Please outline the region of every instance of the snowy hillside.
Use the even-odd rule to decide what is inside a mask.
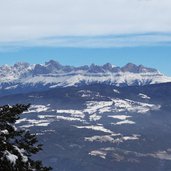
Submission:
[[[171,166],[171,119],[170,115],[171,107],[171,83],[158,84],[145,86],[132,86],[118,87],[104,84],[84,85],[76,87],[58,87],[45,91],[22,94],[16,94],[0,97],[0,105],[22,103],[27,104],[31,103],[29,110],[24,112],[16,123],[16,127],[29,130],[37,135],[40,142],[44,145],[43,151],[36,156],[36,159],[40,159],[48,166],[52,166],[54,171],[131,171],[152,171],[156,170],[161,171],[170,170]]]

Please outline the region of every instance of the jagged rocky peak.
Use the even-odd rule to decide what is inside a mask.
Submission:
[[[48,66],[56,68],[61,68],[62,66],[60,63],[54,60],[49,60],[51,61],[45,62],[45,66],[50,67]]]
[[[117,67],[111,64],[111,63],[107,63],[103,65],[102,66],[93,64],[91,64],[88,71],[92,73],[102,73],[109,72],[113,73],[118,72],[120,71],[120,67]]]
[[[33,72],[33,75],[44,74],[48,74],[48,71],[45,66],[44,66],[40,64],[36,64],[32,72]]]
[[[6,65],[7,64],[0,66],[0,73],[4,73],[4,75],[8,75],[13,73],[14,74],[19,75],[25,72],[27,72],[27,71],[32,69],[31,65],[28,63],[23,62],[19,62],[13,65],[14,66]]]
[[[3,70],[7,70],[7,71],[11,69],[11,66],[10,66],[6,64],[1,66],[0,67],[0,68],[3,72]]]
[[[104,73],[106,71],[102,68],[104,67],[98,66],[100,65],[91,64],[89,68],[89,72],[94,73]]]
[[[118,67],[111,64],[112,63],[107,63],[101,66],[99,65],[92,64],[89,66],[87,65],[78,67],[68,66],[64,66],[62,65],[58,62],[54,60],[51,60],[42,65],[40,64],[36,64],[34,68],[33,72],[35,75],[40,74],[46,74],[62,72],[69,72],[81,70],[84,71],[91,73],[99,73],[112,72],[110,73],[123,72],[140,73],[154,72],[158,72],[156,69],[144,67],[145,66],[141,65],[138,66],[132,63],[129,63],[122,67]],[[30,64],[25,63],[26,66]],[[20,63],[16,64],[14,65],[20,65],[18,64]],[[24,63],[20,64],[23,65],[24,65]]]
[[[143,65],[139,65],[139,72],[159,72],[159,71],[153,68],[144,67]]]
[[[82,66],[74,68],[76,70],[81,70],[85,71],[89,70],[89,66],[87,65],[83,65],[85,66]]]
[[[105,64],[101,67],[104,67],[102,68],[109,72],[117,72],[121,71],[120,67],[118,67],[114,65],[111,64],[111,63],[107,63]]]
[[[18,62],[12,66],[15,68],[26,68],[30,67],[30,64],[26,62]]]
[[[103,67],[105,70],[112,71],[113,67],[114,66],[110,63],[107,63],[103,65]]]
[[[54,73],[62,69],[64,67],[56,61],[52,60],[51,60],[47,62],[44,62],[46,63],[42,65],[40,64],[36,64],[33,70],[33,75],[46,74]]]
[[[51,61],[45,62],[45,67],[50,71],[48,72],[58,71],[56,70],[60,70],[64,67],[58,62],[53,60],[49,60]]]
[[[144,67],[145,66],[141,65],[138,66],[132,63],[129,63],[127,64],[123,67],[121,69],[122,72],[126,72],[139,73],[156,72],[158,72],[156,69]]]
[[[129,63],[122,67],[118,67],[111,64],[112,63],[107,63],[103,65],[100,66],[100,65],[91,64],[90,66],[87,65],[78,67],[70,66],[64,66],[62,65],[58,62],[54,60],[50,60],[44,64],[40,64],[32,65],[28,63],[24,62],[19,62],[15,64],[12,66],[4,65],[0,67],[1,72],[9,72],[9,71],[13,72],[15,71],[16,72],[21,71],[22,73],[25,71],[31,72],[33,75],[48,74],[52,74],[62,72],[67,73],[77,71],[82,71],[90,73],[105,73],[109,72],[113,73],[122,72],[141,73],[155,73],[153,72],[159,73],[156,69],[150,68],[148,68],[142,65],[136,65],[132,63]]]

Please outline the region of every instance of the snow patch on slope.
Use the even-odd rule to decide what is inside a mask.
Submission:
[[[121,120],[124,120],[128,118],[131,118],[133,116],[121,115],[112,115],[108,116],[108,117]]]
[[[124,121],[115,122],[117,123],[112,123],[113,125],[117,125],[130,124],[135,124],[135,122],[130,120],[122,120]]]
[[[107,129],[102,126],[93,125],[87,126],[75,126],[77,125],[73,126],[80,129],[91,129],[91,130],[103,132],[108,133],[113,133],[111,130]]]
[[[143,99],[152,99],[150,97],[144,94],[140,93],[137,95]]]
[[[37,113],[44,112],[48,111],[49,107],[47,104],[47,106],[43,105],[31,105],[31,106],[28,111],[24,112],[25,113]]]

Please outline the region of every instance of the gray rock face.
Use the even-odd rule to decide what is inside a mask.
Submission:
[[[157,72],[157,70],[152,68],[149,68],[145,67],[142,65],[137,66],[137,65],[130,63],[127,64],[123,67],[120,69],[124,72],[128,72],[137,73],[142,73],[153,72]]]
[[[67,72],[77,71],[80,70],[86,71],[90,73],[102,73],[109,72],[113,73],[118,72],[122,72],[139,73],[155,72],[159,72],[157,70],[153,68],[149,68],[142,65],[137,66],[137,65],[130,63],[127,64],[123,67],[119,67],[111,65],[113,64],[107,63],[102,66],[92,64],[89,66],[87,65],[78,67],[68,66],[64,66],[57,62],[58,61],[51,60],[47,62],[46,61],[44,65],[37,64],[33,69],[33,71],[35,74],[39,74],[56,73],[60,71]],[[30,65],[27,63],[18,63],[14,65],[14,68],[22,69],[23,68],[28,68]],[[6,67],[8,67],[7,65]]]
[[[6,76],[10,73],[12,73],[14,77],[17,76],[27,75],[24,73],[29,73],[33,75],[33,76],[37,75],[46,74],[51,74],[56,73],[63,72],[67,73],[77,71],[85,71],[89,73],[105,73],[109,72],[113,73],[122,72],[139,73],[158,72],[156,69],[150,68],[145,67],[142,65],[137,66],[137,65],[130,63],[129,63],[123,67],[121,67],[113,66],[112,64],[108,63],[107,63],[102,66],[92,64],[89,66],[87,65],[78,67],[68,66],[64,66],[57,62],[53,60],[51,60],[42,65],[40,64],[32,65],[28,63],[17,63],[12,66],[4,65],[0,67],[0,73],[1,77],[8,77]]]

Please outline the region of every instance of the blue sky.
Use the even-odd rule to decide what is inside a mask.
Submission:
[[[118,66],[122,66],[129,62],[137,64],[142,64],[149,67],[153,67],[158,69],[163,73],[171,76],[171,46],[153,46],[155,47],[149,46],[151,47],[134,47],[100,48],[64,48],[46,47],[24,48],[12,50],[2,51],[0,53],[0,64],[13,64],[17,62],[41,63],[43,63],[51,59],[58,60],[61,64],[78,66],[87,64],[89,65],[93,63],[101,65],[109,62],[113,64]]]
[[[94,63],[99,65],[109,62],[118,66],[122,66],[129,62],[156,68],[166,74],[171,76],[171,24],[170,20],[171,12],[171,0],[165,0],[106,0],[33,0],[8,0],[0,1],[0,64],[13,64],[19,61],[24,61],[32,63],[43,63],[53,58],[63,64],[76,66]]]

